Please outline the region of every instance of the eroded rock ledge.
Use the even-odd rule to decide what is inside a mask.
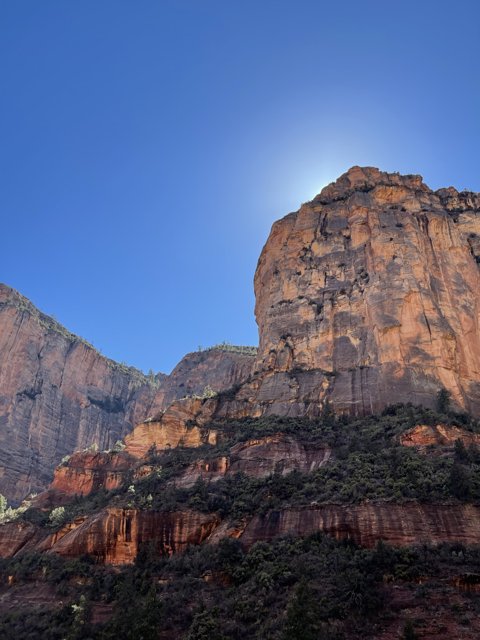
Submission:
[[[52,534],[46,535],[30,524],[12,522],[0,527],[0,557],[9,557],[29,551],[51,552],[68,557],[76,557],[90,553],[99,563],[114,564],[129,564],[134,562],[140,550],[149,548],[153,553],[170,555],[184,551],[190,544],[215,543],[225,536],[237,538],[246,548],[258,541],[268,541],[280,535],[306,536],[316,532],[323,532],[340,540],[350,540],[365,547],[371,547],[381,540],[392,545],[403,546],[426,543],[457,542],[468,545],[480,543],[480,508],[472,505],[383,504],[321,505],[272,511],[263,516],[253,516],[236,523],[222,522],[217,514],[206,514],[190,510],[170,512],[143,511],[110,507],[91,516],[78,519]]]

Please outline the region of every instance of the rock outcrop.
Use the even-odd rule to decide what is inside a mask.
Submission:
[[[428,425],[418,425],[403,433],[399,438],[400,442],[403,446],[415,447],[422,451],[426,450],[427,447],[432,447],[446,449],[452,449],[456,441],[460,441],[467,447],[472,445],[476,446],[480,446],[480,434],[470,432],[455,426],[438,424],[434,426]]]
[[[451,188],[431,191],[418,176],[383,173],[377,169],[354,167],[298,210],[275,223],[261,255],[255,276],[256,314],[260,337],[258,354],[216,349],[188,355],[169,376],[160,375],[153,379],[108,360],[33,307],[27,300],[7,287],[0,287],[0,492],[14,499],[45,486],[61,457],[95,442],[104,450],[141,423],[127,439],[127,451],[140,458],[155,442],[159,448],[183,442],[192,447],[211,440],[210,421],[267,415],[314,416],[321,414],[327,403],[336,411],[356,415],[373,413],[396,401],[434,406],[439,388],[449,390],[454,407],[478,416],[480,412],[480,195]],[[219,396],[199,400],[208,385]]]
[[[215,430],[204,428],[210,418],[213,410],[208,407],[216,407],[216,400],[208,401],[197,398],[187,398],[173,403],[167,410],[155,419],[150,419],[136,426],[130,434],[125,438],[126,452],[137,458],[144,457],[153,446],[158,451],[160,451],[181,446],[196,448],[204,444],[215,444],[217,436]]]
[[[468,505],[383,504],[368,503],[360,505],[326,505],[269,512],[266,516],[256,516],[248,522],[240,535],[236,532],[234,537],[238,537],[246,547],[260,540],[270,540],[279,535],[305,536],[320,531],[339,539],[347,539],[365,547],[373,547],[380,540],[396,546],[406,546],[425,543],[430,544],[438,544],[444,542],[459,542],[466,545],[477,544],[480,540],[480,507]]]
[[[242,392],[263,412],[292,415],[317,414],[327,399],[335,410],[357,415],[373,413],[394,402],[405,402],[433,406],[438,389],[447,388],[456,407],[479,416],[480,410],[480,195],[448,188],[433,192],[423,182],[421,176],[390,174],[371,168],[354,167],[296,212],[275,223],[261,255],[255,277],[256,313],[260,337],[255,382]]]
[[[208,460],[199,460],[189,466],[179,479],[175,481],[176,486],[190,487],[200,478],[206,481],[214,481],[226,476],[241,473],[251,477],[261,478],[276,473],[283,475],[296,471],[307,473],[313,472],[328,463],[332,451],[327,447],[302,442],[295,438],[284,434],[276,434],[239,443],[230,448],[229,454]]]
[[[87,451],[73,454],[66,464],[62,464],[56,468],[51,486],[51,491],[62,493],[68,496],[85,496],[100,489],[104,489],[108,491],[118,488],[124,480],[127,472],[133,467],[133,458],[127,453],[123,451],[115,452],[101,452],[97,453]]]
[[[456,542],[467,545],[478,544],[480,537],[480,508],[472,505],[404,504],[367,503],[359,505],[323,505],[285,509],[247,518],[240,522],[221,521],[217,514],[202,513],[192,510],[164,512],[109,507],[88,517],[80,517],[50,535],[28,523],[10,523],[0,526],[0,557],[9,557],[32,551],[54,553],[68,557],[78,557],[89,553],[101,564],[132,564],[142,549],[160,556],[183,552],[190,545],[197,545],[205,542],[216,543],[225,536],[236,538],[247,548],[258,541],[268,541],[280,535],[306,536],[320,531],[340,540],[349,540],[366,547],[374,547],[380,540],[396,546]]]
[[[204,514],[193,511],[162,512],[109,508],[87,519],[58,539],[52,537],[43,542],[43,548],[63,556],[76,557],[90,553],[98,562],[110,564],[126,564],[133,563],[139,551],[143,548],[159,555],[169,555],[182,552],[190,545],[199,544],[205,541],[220,521],[216,514]]]
[[[222,391],[239,383],[250,375],[254,357],[251,353],[229,350],[222,348],[187,355],[170,376],[159,374],[153,378],[104,357],[89,344],[70,333],[55,320],[39,311],[25,298],[9,287],[0,284],[0,492],[12,500],[20,500],[30,492],[43,489],[50,481],[53,470],[64,456],[95,443],[102,449],[107,449],[132,430],[134,425],[166,408],[173,398],[203,391],[207,385],[215,391]]]

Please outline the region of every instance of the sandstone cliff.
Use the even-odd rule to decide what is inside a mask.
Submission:
[[[425,505],[413,504],[402,504],[326,505],[269,512],[265,517],[255,516],[245,527],[238,536],[244,545],[248,546],[259,540],[270,540],[279,535],[297,535],[306,536],[318,531],[326,533],[338,539],[347,539],[366,547],[372,547],[380,540],[393,545],[404,546],[426,543],[433,544],[444,542],[459,542],[463,544],[478,544],[480,533],[480,508],[472,505]]]
[[[358,415],[375,412],[394,402],[409,402],[431,406],[440,387],[448,389],[456,406],[478,416],[480,410],[480,195],[448,188],[433,192],[423,182],[421,176],[390,174],[371,168],[354,167],[297,211],[275,223],[261,255],[255,277],[256,313],[260,337],[255,383],[243,392],[264,412],[296,415],[317,413],[327,398],[336,410]]]
[[[380,540],[396,546],[456,542],[467,545],[478,544],[480,537],[480,508],[472,505],[381,504],[357,505],[323,505],[272,511],[263,516],[258,515],[246,518],[241,522],[221,521],[218,515],[187,510],[171,512],[143,511],[110,507],[88,517],[80,517],[51,535],[30,524],[13,522],[0,526],[0,557],[10,557],[27,552],[52,552],[63,556],[74,557],[90,554],[100,563],[113,564],[132,564],[141,549],[148,549],[158,555],[169,555],[183,552],[189,546],[207,542],[216,543],[226,536],[237,538],[247,548],[259,541],[269,541],[281,535],[306,536],[320,531],[340,540],[350,540],[365,547],[374,547]]]
[[[169,377],[159,373],[153,381],[137,370],[116,363],[99,354],[92,346],[70,333],[54,320],[38,311],[28,300],[9,287],[0,284],[0,493],[17,501],[30,492],[42,489],[50,482],[53,469],[64,456],[95,443],[102,449],[110,448],[115,441],[130,432],[133,426],[147,417],[164,409],[172,399],[193,393],[201,393],[208,384],[217,392],[239,383],[250,374],[254,357],[246,353],[216,349],[186,356]]]
[[[262,478],[275,473],[286,475],[294,471],[299,471],[305,473],[313,472],[329,462],[331,452],[329,447],[305,443],[295,438],[280,433],[239,443],[230,448],[229,454],[208,460],[201,459],[190,465],[182,475],[176,481],[177,486],[190,487],[200,478],[206,481],[214,481],[226,476],[241,473],[251,477]]]

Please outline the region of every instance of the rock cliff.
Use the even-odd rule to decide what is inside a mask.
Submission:
[[[251,477],[262,478],[275,473],[286,475],[294,471],[305,473],[313,472],[329,462],[331,452],[328,446],[313,445],[284,434],[274,435],[239,443],[230,448],[229,454],[208,460],[199,460],[189,466],[176,482],[177,486],[190,487],[200,478],[206,481],[214,481],[226,476],[241,473]]]
[[[71,456],[67,463],[56,468],[51,486],[51,491],[65,494],[69,496],[75,495],[84,496],[103,488],[108,491],[118,488],[124,480],[127,472],[133,467],[133,459],[129,454],[123,451],[94,453],[87,450]]]
[[[187,355],[170,376],[159,374],[153,379],[132,368],[114,362],[99,354],[92,346],[69,332],[52,318],[40,312],[25,298],[9,287],[0,284],[0,492],[12,500],[21,500],[28,492],[41,490],[50,482],[53,470],[64,456],[95,443],[102,449],[110,448],[115,441],[130,432],[134,425],[165,408],[173,398],[201,392],[208,385],[217,392],[239,383],[250,374],[254,357],[248,353],[232,351],[221,348]]]
[[[479,416],[480,410],[480,195],[448,188],[434,192],[423,183],[421,176],[390,174],[371,168],[354,167],[296,212],[275,223],[261,255],[255,277],[256,313],[260,337],[255,381],[245,393],[263,412],[295,415],[316,414],[327,399],[337,411],[358,415],[375,412],[394,402],[410,402],[432,406],[441,386],[450,391],[455,406]]]
[[[366,547],[374,547],[380,540],[396,546],[456,542],[467,545],[477,544],[480,537],[480,508],[472,505],[383,504],[326,505],[270,511],[265,516],[255,515],[240,522],[222,521],[216,513],[202,513],[190,510],[168,512],[146,511],[110,507],[88,517],[80,517],[55,533],[47,534],[31,524],[13,522],[0,526],[0,557],[10,557],[22,553],[35,551],[53,553],[69,557],[78,557],[89,553],[101,564],[132,564],[143,548],[161,556],[184,552],[189,545],[196,545],[206,542],[215,543],[226,536],[236,538],[247,548],[259,541],[269,541],[281,535],[307,536],[316,532],[322,532],[340,540],[349,540]]]
[[[238,537],[246,547],[260,540],[270,540],[279,535],[308,535],[318,531],[326,533],[338,539],[347,539],[366,547],[372,547],[380,540],[393,545],[404,546],[426,543],[433,544],[444,542],[459,542],[463,544],[477,544],[480,536],[480,508],[472,505],[427,505],[426,504],[402,504],[326,505],[269,512],[266,516],[255,516],[245,527]]]

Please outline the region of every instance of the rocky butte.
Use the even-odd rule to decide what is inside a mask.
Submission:
[[[376,412],[389,403],[408,402],[432,406],[440,386],[448,390],[458,408],[479,416],[480,410],[480,195],[469,192],[458,192],[452,187],[434,192],[424,184],[420,176],[385,173],[373,168],[354,167],[307,204],[275,223],[260,257],[255,277],[256,315],[260,338],[252,400],[268,412],[283,414],[316,414],[327,399],[337,411],[360,415]]]

